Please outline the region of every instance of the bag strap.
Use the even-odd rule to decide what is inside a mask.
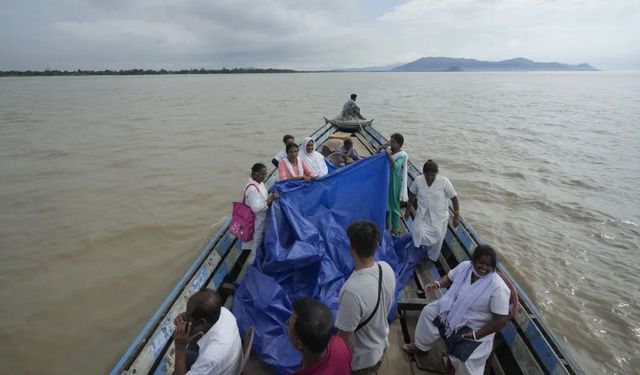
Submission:
[[[250,186],[254,186],[258,192],[259,194],[260,192],[258,186],[255,184],[250,184],[246,186],[243,196],[243,204],[245,204],[246,196],[246,192]]]
[[[356,328],[354,332],[358,331],[360,329],[366,325],[374,316],[376,314],[380,304],[382,287],[382,269],[381,265],[377,262],[379,272],[378,289],[377,301],[373,311],[369,317],[364,321],[359,324]]]

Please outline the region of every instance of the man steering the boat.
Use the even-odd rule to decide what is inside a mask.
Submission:
[[[361,115],[359,106],[355,102],[357,97],[358,96],[354,93],[350,95],[350,99],[345,103],[342,110],[341,115],[342,120],[356,119],[365,120],[365,118]]]

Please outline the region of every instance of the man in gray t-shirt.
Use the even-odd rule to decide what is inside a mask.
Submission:
[[[380,238],[380,232],[374,223],[366,221],[359,221],[350,225],[347,232],[350,242],[350,251],[354,261],[355,269],[340,291],[339,297],[340,301],[335,325],[338,329],[338,335],[351,345],[353,353],[351,369],[359,374],[375,374],[381,363],[384,351],[388,346],[389,325],[387,320],[393,301],[396,282],[396,277],[391,267],[385,261],[375,262],[374,257]],[[382,279],[379,301],[377,311],[379,277],[381,271]]]

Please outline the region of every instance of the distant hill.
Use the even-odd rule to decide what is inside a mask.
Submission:
[[[393,64],[384,66],[376,66],[356,68],[340,68],[331,70],[331,72],[383,72],[390,71],[399,66],[404,65],[404,63],[395,63],[397,64]]]
[[[392,68],[390,71],[399,72],[434,72],[457,71],[478,72],[489,71],[597,71],[599,70],[586,63],[575,65],[564,64],[556,62],[537,62],[520,57],[496,62],[461,58],[437,57],[424,57],[412,62]]]

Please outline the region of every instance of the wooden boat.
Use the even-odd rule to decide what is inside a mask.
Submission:
[[[110,375],[131,374],[146,374],[167,375],[172,373],[174,353],[172,337],[174,317],[185,310],[186,302],[191,295],[203,287],[209,287],[217,290],[225,297],[225,306],[230,307],[233,302],[231,283],[241,279],[248,266],[245,262],[249,254],[242,252],[241,243],[226,230],[230,219],[226,219],[217,233],[211,239],[168,296],[149,320],[111,371]],[[517,313],[496,336],[494,351],[487,366],[487,372],[497,374],[582,374],[583,372],[567,350],[544,322],[540,313],[524,291],[500,262],[497,267],[517,292]],[[398,317],[390,326],[389,346],[379,374],[409,374],[430,373],[418,369],[415,360],[402,352],[401,347],[403,343],[410,342],[420,308],[437,296],[425,296],[417,285],[424,285],[428,279],[436,279],[462,261],[468,259],[476,246],[484,241],[466,220],[461,219],[461,224],[455,228],[449,225],[440,259],[437,263],[426,268],[420,267],[415,272],[415,282],[406,287],[398,302]],[[350,137],[360,155],[370,155],[387,140],[372,127],[364,127],[344,132],[334,124],[328,122],[311,134],[319,149],[326,153],[334,151],[345,137]],[[245,373],[253,374],[270,373],[266,367],[251,359]],[[409,167],[409,177],[412,181],[421,173],[412,163]],[[273,170],[265,183],[270,186],[277,180],[277,174]]]
[[[328,119],[325,116],[325,124],[331,124],[335,126],[337,130],[347,132],[355,132],[363,129],[370,126],[375,119],[363,120],[355,119],[351,119],[345,120],[340,118]]]

